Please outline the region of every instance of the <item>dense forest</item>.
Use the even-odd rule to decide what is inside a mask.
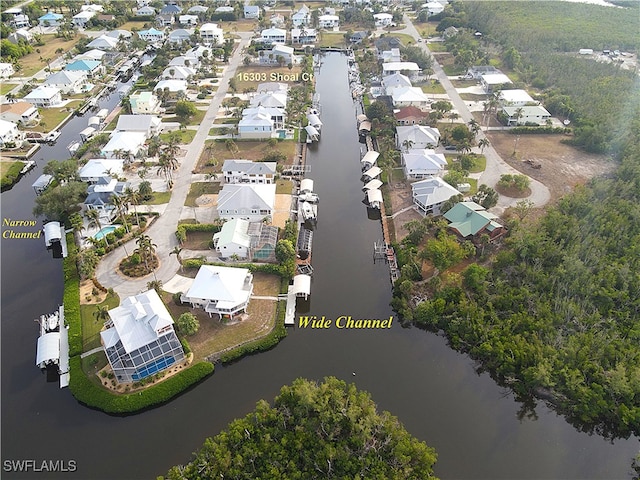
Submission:
[[[172,467],[168,475],[171,480],[213,478],[259,479],[302,479],[313,478],[403,480],[422,480],[434,478],[432,468],[436,460],[435,451],[411,436],[397,420],[387,412],[378,413],[369,395],[333,377],[329,377],[321,384],[298,378],[291,386],[284,386],[271,407],[264,399],[258,403],[254,412],[231,423],[226,430],[215,437],[207,439],[190,464]]]
[[[609,74],[593,75],[593,83],[575,67],[584,60],[550,55],[531,55],[541,66],[546,60],[554,74],[548,76],[590,128],[607,138],[599,145],[621,163],[617,172],[609,177],[595,179],[549,208],[542,220],[515,222],[502,250],[488,262],[473,264],[459,274],[444,272],[430,284],[430,296],[412,311],[414,323],[445,333],[454,348],[467,352],[503,384],[507,385],[523,399],[541,398],[553,404],[579,428],[612,437],[640,436],[640,93],[637,80],[609,65]],[[521,20],[506,21],[501,10],[514,17],[518,7],[522,9],[518,16],[535,26],[542,18],[554,18],[560,23],[566,17],[553,9],[571,9],[572,4],[537,3],[535,16],[528,2],[500,2],[498,12],[494,3],[465,3],[469,21],[481,12],[484,17],[495,15],[493,21],[483,23],[487,36],[503,38],[505,49],[523,43],[522,25]],[[617,9],[601,9],[596,14],[588,5],[574,5],[579,25],[585,11],[589,11],[598,25],[584,30],[584,36],[594,31],[616,34],[624,23]],[[619,23],[605,30],[610,12]],[[547,17],[546,8],[556,12],[552,17]],[[545,39],[541,34],[532,43]]]

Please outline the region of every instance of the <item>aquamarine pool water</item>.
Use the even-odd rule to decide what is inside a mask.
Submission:
[[[119,225],[112,225],[104,227],[100,230],[94,235],[93,236],[94,239],[99,240],[103,239],[107,234],[111,233],[119,227]]]

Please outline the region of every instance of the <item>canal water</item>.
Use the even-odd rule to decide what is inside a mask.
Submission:
[[[207,436],[215,435],[232,420],[251,411],[259,399],[272,400],[282,386],[299,377],[319,380],[331,374],[370,392],[378,407],[397,416],[411,433],[438,450],[439,458],[435,470],[438,477],[481,479],[628,478],[631,460],[638,451],[637,438],[613,442],[579,432],[543,405],[537,406],[537,418],[518,419],[519,404],[485,374],[477,375],[472,360],[449,349],[442,338],[422,330],[401,328],[396,319],[389,330],[370,330],[293,328],[286,339],[269,352],[243,359],[227,368],[218,366],[213,376],[165,406],[130,417],[109,416],[79,405],[67,390],[59,390],[57,383],[47,383],[34,364],[38,328],[33,319],[56,308],[62,297],[61,261],[52,259],[41,240],[2,240],[2,478],[150,479],[165,473],[172,465],[186,462]],[[316,82],[322,108],[322,139],[310,149],[308,158],[320,203],[312,256],[315,270],[310,301],[305,314],[334,320],[342,314],[357,319],[384,319],[392,316],[389,274],[384,264],[373,264],[373,242],[381,237],[380,222],[369,220],[361,191],[358,141],[354,108],[348,91],[346,57],[333,53],[326,56]],[[31,219],[34,194],[29,184],[41,173],[42,161],[36,171],[2,196],[2,218]],[[60,460],[63,467],[73,466],[75,472],[21,474],[11,471],[11,460]],[[64,147],[84,128],[85,122],[69,123],[57,145],[44,149],[36,157],[64,159]]]

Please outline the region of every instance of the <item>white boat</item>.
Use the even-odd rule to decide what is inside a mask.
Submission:
[[[319,203],[319,199],[318,195],[312,192],[304,192],[298,196],[299,200],[303,202],[307,202],[312,204],[316,204]]]
[[[72,141],[67,147],[67,149],[71,155],[75,155],[75,154],[78,150],[81,144],[81,142],[77,141]]]
[[[20,174],[25,174],[35,166],[35,161],[32,160],[24,162],[24,165],[20,172]]]
[[[61,134],[62,133],[56,130],[52,130],[46,137],[46,142],[53,143],[60,137]]]
[[[68,327],[64,325],[64,307],[61,305],[55,313],[42,315],[38,321],[40,325],[40,335],[37,341],[36,366],[54,375],[59,375],[60,389],[69,385],[69,356]]]
[[[313,222],[317,221],[317,205],[313,204],[304,201],[300,203],[299,213],[301,213],[302,217],[305,222]]]

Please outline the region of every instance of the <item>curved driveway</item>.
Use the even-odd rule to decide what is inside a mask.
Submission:
[[[491,144],[483,150],[487,160],[485,170],[478,179],[479,184],[485,184],[494,188],[502,174],[523,174],[503,161]],[[467,124],[473,117],[465,102],[461,97],[442,68],[432,55],[434,73],[438,80],[445,89],[452,103],[460,118]],[[537,208],[545,205],[550,199],[549,189],[539,181],[530,177],[531,196],[527,197]],[[498,204],[494,209],[500,213],[510,206],[514,205],[522,199],[515,199],[500,194]],[[417,40],[421,38],[420,34],[405,13],[404,20],[406,27],[400,32],[409,34]],[[430,54],[427,44],[422,42],[415,43]],[[477,136],[478,140],[485,138],[484,132],[480,131]]]
[[[176,173],[171,197],[164,212],[145,233],[150,236],[156,247],[156,253],[160,262],[159,268],[154,272],[156,278],[164,283],[168,282],[177,272],[179,268],[179,264],[175,256],[169,254],[178,243],[175,234],[176,229],[192,180],[192,172],[202,151],[210,129],[228,89],[229,81],[235,74],[237,68],[240,64],[243,51],[249,43],[252,33],[248,32],[238,32],[241,39],[219,83],[219,87],[210,104],[193,140],[187,148],[187,152]],[[103,286],[114,289],[122,298],[140,293],[147,290],[147,283],[155,279],[153,273],[135,280],[118,273],[117,268],[122,259],[126,257],[125,248],[118,248],[102,258],[96,270],[96,277]],[[135,247],[135,241],[131,240],[125,246],[129,254]]]

